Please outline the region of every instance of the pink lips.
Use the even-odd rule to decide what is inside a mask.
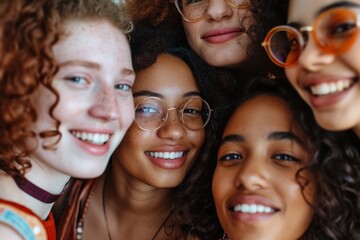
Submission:
[[[85,151],[94,156],[103,156],[109,152],[110,146],[110,141],[102,145],[96,145],[89,142],[82,141],[76,138],[75,137],[75,141],[80,145],[78,146],[82,147]]]
[[[209,31],[204,34],[201,38],[210,43],[218,44],[226,42],[238,36],[245,31],[241,28],[225,28],[223,29],[218,29]]]

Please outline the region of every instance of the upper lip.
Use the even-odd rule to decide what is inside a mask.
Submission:
[[[312,86],[317,85],[323,83],[328,83],[335,82],[340,80],[347,79],[353,80],[354,78],[355,77],[345,76],[334,75],[322,74],[310,74],[301,80],[300,85],[304,88],[309,88]]]
[[[220,35],[227,34],[235,32],[244,32],[246,31],[242,28],[238,27],[235,27],[231,28],[226,28],[216,29],[208,31],[200,37],[203,39],[205,39],[211,37]]]
[[[253,204],[266,206],[276,210],[277,212],[280,208],[270,199],[259,195],[237,195],[230,198],[227,204],[227,208],[229,209],[233,209],[236,205],[243,204]]]
[[[184,152],[189,151],[186,147],[179,145],[166,145],[168,146],[164,146],[158,147],[157,148],[150,150],[145,151],[147,152]]]

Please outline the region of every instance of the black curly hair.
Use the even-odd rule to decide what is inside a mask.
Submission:
[[[295,122],[303,131],[307,135],[309,140],[308,145],[312,154],[312,158],[308,165],[299,170],[296,175],[296,179],[303,190],[308,182],[301,177],[301,172],[305,170],[311,172],[315,179],[317,192],[315,202],[310,204],[314,210],[314,216],[311,224],[301,239],[309,240],[316,239],[360,239],[360,154],[360,139],[351,131],[331,132],[324,130],[318,126],[311,110],[290,85],[286,79],[281,79],[273,80],[260,78],[252,81],[245,87],[243,97],[236,102],[229,105],[226,109],[219,113],[222,117],[218,127],[220,129],[218,136],[213,138],[218,140],[213,148],[218,149],[222,133],[228,120],[237,107],[254,96],[265,94],[280,97],[286,101],[294,116]],[[216,155],[212,155],[213,169],[215,169],[216,161]],[[209,181],[203,177],[202,181]]]
[[[228,71],[224,71],[215,68],[208,65],[194,53],[191,49],[184,45],[179,44],[180,39],[169,29],[167,25],[162,24],[155,28],[151,27],[146,23],[135,25],[134,31],[130,35],[130,44],[132,52],[133,65],[136,72],[147,68],[156,62],[157,57],[161,54],[170,54],[183,60],[191,69],[203,99],[209,103],[214,113],[222,106],[228,103],[226,96],[227,94],[226,90],[231,90],[236,82],[232,75]],[[174,216],[176,216],[178,224],[186,235],[190,233],[201,237],[206,236],[207,221],[217,220],[215,210],[210,211],[197,200],[202,198],[197,196],[202,194],[202,188],[197,183],[207,169],[208,159],[199,157],[195,162],[183,181],[174,191]],[[218,120],[212,117],[206,129],[206,139],[198,156],[202,156],[206,150],[211,133],[207,129],[211,125]],[[206,197],[211,197],[208,192]]]

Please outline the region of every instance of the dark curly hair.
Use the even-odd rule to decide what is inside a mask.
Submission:
[[[251,44],[247,47],[247,52],[250,58],[245,64],[238,69],[232,70],[233,74],[241,79],[237,80],[245,81],[255,76],[263,75],[264,76],[280,77],[284,76],[283,70],[272,63],[267,56],[265,51],[261,46],[261,42],[264,40],[267,33],[272,27],[286,23],[286,15],[283,14],[287,11],[287,3],[282,0],[274,0],[270,1],[266,0],[251,0],[251,5],[249,10],[254,21],[254,24],[246,30],[251,40]],[[185,32],[182,26],[181,16],[177,11],[173,1],[169,0],[126,0],[126,6],[127,10],[134,20],[135,26],[139,22],[147,22],[151,27],[156,27],[164,23],[168,25],[171,30],[175,32],[179,39],[186,42]],[[243,19],[240,19],[240,24],[242,23]]]
[[[136,24],[134,30],[130,35],[130,43],[134,68],[136,72],[149,67],[156,61],[158,55],[166,53],[182,59],[191,69],[202,96],[210,105],[214,112],[222,106],[227,103],[225,89],[230,89],[232,85],[222,86],[224,83],[235,84],[235,80],[231,74],[227,71],[222,71],[208,65],[201,59],[190,49],[185,46],[177,47],[175,43],[179,40],[173,32],[169,29],[167,25],[162,24],[155,28],[151,28],[145,24]],[[209,213],[206,207],[199,202],[194,201],[196,195],[200,194],[197,184],[198,180],[207,169],[206,167],[208,159],[200,157],[203,153],[208,145],[209,135],[208,127],[206,127],[206,139],[202,149],[199,154],[199,158],[195,161],[191,169],[187,174],[183,182],[175,189],[174,196],[174,215],[177,219],[177,223],[183,230],[185,234],[191,233],[201,237],[206,231],[203,226],[207,226],[206,221],[212,221],[212,218],[208,218]],[[212,117],[208,126],[209,126],[218,120]],[[216,219],[215,211],[213,215]]]
[[[277,96],[285,100],[292,112],[297,125],[301,128],[308,138],[308,144],[312,157],[308,165],[299,170],[296,175],[297,180],[303,191],[309,181],[301,176],[301,172],[305,170],[311,172],[314,177],[316,185],[316,194],[315,201],[309,205],[314,209],[314,216],[311,224],[301,239],[309,240],[316,239],[360,239],[360,234],[358,230],[360,225],[360,140],[352,131],[334,132],[329,132],[320,128],[316,122],[311,110],[290,85],[286,79],[271,80],[267,79],[255,79],[245,88],[243,97],[238,101],[230,105],[221,113],[222,119],[219,124],[219,135],[216,139],[221,139],[220,135],[223,131],[227,121],[238,106],[253,97],[262,94]],[[220,140],[215,143],[215,148],[218,149]],[[215,169],[216,159],[212,157]]]
[[[51,82],[54,75],[57,70],[57,66],[53,59],[51,47],[59,39],[58,26],[58,16],[54,9],[53,1],[43,0],[34,1],[18,0],[12,1],[1,1],[0,6],[0,13],[1,17],[0,24],[0,113],[0,169],[12,176],[23,174],[31,165],[25,158],[32,151],[26,145],[26,140],[36,136],[29,128],[30,124],[37,120],[36,111],[29,101],[30,97],[40,84],[50,89]],[[21,169],[17,168],[21,165]]]

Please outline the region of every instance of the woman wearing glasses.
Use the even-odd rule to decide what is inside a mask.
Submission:
[[[166,24],[179,35],[179,39],[183,39],[182,44],[188,44],[197,55],[210,65],[230,70],[238,79],[238,85],[254,76],[274,74],[280,74],[279,69],[270,62],[261,48],[260,43],[264,38],[267,31],[272,27],[285,21],[280,16],[282,2],[277,0],[273,1],[261,0],[250,1],[248,0],[199,0],[195,1],[179,0],[129,0],[127,2],[130,12],[135,20],[135,27],[140,21],[152,23],[151,27]],[[234,96],[238,92],[235,89]]]
[[[329,0],[325,1],[291,0],[289,4],[288,25],[278,26],[269,32],[263,44],[272,60],[278,65],[285,68],[286,74],[292,85],[300,95],[309,105],[313,111],[317,121],[323,128],[336,131],[347,129],[352,129],[360,138],[360,85],[359,81],[360,73],[359,57],[360,41],[359,33],[360,21],[360,1],[341,1]]]
[[[209,165],[207,158],[198,157],[206,136],[205,130],[209,123],[212,113],[211,105],[222,104],[221,100],[214,97],[215,89],[208,86],[210,79],[204,74],[208,71],[194,53],[184,48],[170,49],[165,51],[161,45],[154,47],[150,43],[158,43],[164,40],[156,33],[148,35],[141,29],[137,29],[140,35],[131,35],[134,66],[136,73],[136,80],[132,89],[135,103],[135,118],[123,140],[113,155],[107,172],[96,181],[77,181],[73,184],[65,202],[66,207],[60,205],[58,228],[60,239],[162,239],[197,239],[203,230],[197,226],[208,222],[207,215],[217,216],[206,205],[194,204],[194,197],[206,187],[198,183],[199,176]],[[211,199],[210,193],[206,198]]]

